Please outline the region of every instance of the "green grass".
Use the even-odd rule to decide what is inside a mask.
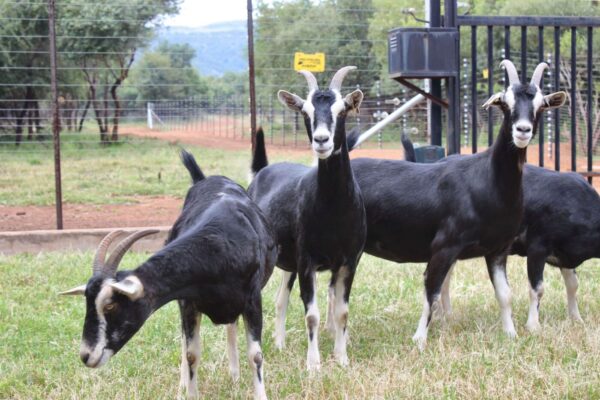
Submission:
[[[107,146],[99,144],[97,134],[89,135],[89,141],[84,137],[69,137],[62,143],[62,181],[63,201],[68,203],[91,204],[110,204],[135,202],[135,196],[184,196],[190,183],[189,176],[179,160],[178,152],[182,145],[169,143],[158,140],[124,137],[120,143]],[[55,200],[53,151],[51,145],[35,143],[16,148],[12,145],[0,146],[0,205],[53,205]],[[209,175],[216,174],[225,175],[246,187],[250,161],[250,151],[231,151],[183,145],[187,149],[193,153],[204,172]],[[310,152],[305,155],[295,156],[293,161],[310,162]],[[282,156],[273,156],[272,161],[283,161]]]
[[[321,329],[322,370],[318,377],[309,377],[305,369],[306,342],[302,307],[296,287],[292,295],[287,327],[287,348],[283,353],[276,350],[272,339],[274,298],[280,275],[277,271],[264,291],[265,321],[263,343],[267,392],[271,399],[295,399],[506,398],[600,398],[600,270],[598,261],[587,262],[580,269],[579,307],[586,324],[571,323],[567,318],[565,290],[558,269],[547,267],[546,289],[541,306],[541,333],[533,335],[524,331],[528,302],[525,261],[519,258],[510,258],[509,277],[513,287],[514,316],[519,338],[508,340],[501,331],[498,307],[482,259],[459,263],[451,286],[454,314],[448,322],[434,321],[426,350],[421,354],[410,341],[421,311],[423,265],[398,265],[364,255],[351,296],[349,368],[342,369],[332,360],[333,342],[331,336]],[[106,366],[96,370],[88,369],[79,361],[78,352],[84,313],[84,298],[60,297],[55,293],[82,283],[89,277],[92,253],[51,253],[34,256],[24,255],[0,258],[0,399],[170,399],[175,397],[179,379],[179,319],[176,305],[171,303],[156,312],[134,338]],[[203,319],[201,331],[203,352],[199,373],[199,390],[204,399],[247,399],[253,393],[249,369],[242,355],[241,382],[232,384],[228,375],[224,330]],[[320,274],[319,302],[323,326],[325,315],[327,274]],[[131,268],[145,259],[146,255],[133,253],[124,258],[124,268]],[[240,329],[241,355],[245,354],[244,331]]]

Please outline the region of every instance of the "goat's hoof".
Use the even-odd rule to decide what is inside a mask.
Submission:
[[[198,400],[199,398],[199,394],[198,390],[193,390],[195,391],[188,391],[186,397],[185,395],[184,399],[189,400]]]
[[[277,350],[282,351],[285,347],[285,340],[278,337],[276,337],[275,340],[275,346]]]
[[[239,378],[240,378],[240,374],[239,369],[230,369],[230,376],[233,382],[238,382]]]
[[[417,346],[417,347],[421,352],[425,350],[426,344],[426,336],[423,336],[415,334],[412,338],[413,344],[414,342]]]
[[[573,322],[583,324],[584,322],[584,321],[580,315],[578,314],[574,315],[571,315],[570,317]]]
[[[321,366],[320,359],[307,359],[307,370],[312,373],[315,372],[319,371]]]
[[[539,322],[527,322],[525,326],[526,329],[531,333],[535,333],[539,331],[540,330],[540,326]]]
[[[336,353],[335,358],[338,364],[342,367],[347,367],[349,364],[349,360],[347,354],[337,354]]]
[[[515,339],[518,336],[516,331],[513,327],[512,329],[505,329],[504,332],[507,336],[507,337],[511,339]]]
[[[254,395],[254,399],[257,400],[267,400],[267,398],[266,394],[263,389],[263,391],[262,392],[256,393]]]

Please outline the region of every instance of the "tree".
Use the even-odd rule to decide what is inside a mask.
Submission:
[[[345,86],[353,86],[359,82],[364,86],[371,86],[379,74],[376,60],[372,51],[372,43],[366,38],[373,9],[371,0],[330,0],[316,3],[306,0],[296,0],[287,2],[259,2],[255,46],[257,78],[260,95],[272,95],[277,89],[282,87],[300,90],[305,88],[304,82],[292,73],[294,52],[314,53],[325,52],[327,73],[315,75],[321,85],[326,85],[331,77],[331,73],[345,65],[356,65],[360,71],[348,77]]]
[[[138,64],[132,70],[132,79],[137,89],[137,97],[138,101],[158,99],[182,99],[200,95],[206,95],[208,88],[206,80],[201,78],[197,71],[192,65],[192,61],[195,56],[195,50],[188,44],[174,44],[166,42],[161,42],[156,49],[145,53]]]
[[[118,94],[118,90],[127,78],[138,49],[148,43],[161,15],[171,14],[177,11],[180,0],[134,0],[124,3],[76,3],[71,4],[67,0],[59,11],[60,31],[69,33],[60,40],[59,48],[70,53],[68,58],[71,62],[79,65],[88,88],[88,98],[93,107],[100,132],[101,141],[118,140],[118,133],[121,104]],[[110,104],[109,95],[112,100],[113,113],[112,130],[109,121],[109,110]],[[102,102],[97,99],[100,94]]]
[[[48,43],[47,39],[48,31],[48,25],[44,17],[47,13],[44,3],[27,3],[16,7],[5,1],[0,1],[0,6],[2,10],[3,22],[0,26],[0,30],[5,46],[0,54],[0,67],[3,71],[2,82],[0,89],[0,116],[3,122],[1,127],[3,131],[14,128],[14,140],[16,145],[20,144],[23,139],[23,132],[24,126],[28,121],[29,129],[29,139],[33,138],[33,129],[40,131],[39,100],[44,98],[49,90],[49,81],[48,77],[49,63],[47,55]],[[43,16],[39,18],[31,18],[37,15]]]

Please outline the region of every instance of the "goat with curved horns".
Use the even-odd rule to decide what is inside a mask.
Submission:
[[[102,366],[127,343],[153,312],[171,300],[178,300],[182,324],[182,355],[180,391],[186,390],[188,398],[198,398],[196,369],[200,358],[200,317],[205,313],[215,324],[228,324],[228,340],[235,338],[236,322],[239,316],[243,316],[246,327],[249,362],[253,372],[255,398],[266,399],[262,369],[263,359],[261,349],[262,321],[261,290],[272,273],[277,252],[273,233],[262,213],[239,185],[222,176],[205,177],[191,154],[182,150],[182,160],[192,177],[194,184],[188,191],[182,211],[170,233],[165,246],[133,271],[117,271],[120,260],[135,241],[158,231],[149,229],[133,233],[119,243],[105,262],[108,247],[122,231],[111,232],[100,243],[93,264],[93,274],[88,283],[62,293],[72,295],[85,295],[87,307],[80,352],[80,356],[85,365],[93,368]],[[230,369],[234,379],[239,375],[237,349],[229,347]]]
[[[327,90],[320,90],[313,75],[305,70],[300,72],[308,82],[309,92],[306,100],[286,91],[279,91],[278,96],[283,104],[303,115],[308,135],[314,152],[319,159],[317,168],[311,168],[300,164],[280,163],[267,166],[262,130],[257,133],[257,147],[253,157],[252,170],[256,175],[248,190],[250,195],[269,218],[276,233],[280,251],[277,264],[284,272],[277,299],[277,312],[275,332],[276,346],[282,349],[285,338],[285,315],[291,287],[297,273],[299,278],[301,295],[305,308],[305,320],[308,339],[307,368],[311,370],[320,368],[320,356],[318,346],[318,334],[320,318],[316,298],[316,271],[332,270],[334,289],[336,293],[335,314],[335,336],[334,355],[341,365],[347,365],[346,336],[349,308],[349,296],[355,272],[363,249],[366,232],[365,212],[360,191],[351,169],[346,140],[345,119],[347,114],[358,109],[363,97],[362,91],[356,90],[343,98],[340,92],[342,81],[348,72],[357,67],[345,67],[336,72]]]
[[[370,254],[397,262],[428,262],[424,276],[425,296],[422,315],[413,339],[422,348],[425,344],[433,311],[440,303],[445,312],[449,312],[449,302],[444,295],[449,275],[456,260],[484,256],[500,307],[503,330],[510,336],[517,335],[511,315],[510,300],[511,294],[503,261],[518,230],[523,213],[522,173],[527,146],[535,133],[538,120],[544,110],[561,106],[567,97],[563,91],[544,96],[539,86],[545,63],[538,65],[529,83],[520,83],[515,66],[507,59],[500,64],[508,71],[509,85],[505,91],[494,94],[482,107],[498,106],[503,113],[503,122],[494,144],[482,153],[459,157],[450,156],[443,162],[431,164],[416,164],[404,161],[361,158],[352,161],[352,166],[364,198],[367,217],[367,238],[364,250]]]

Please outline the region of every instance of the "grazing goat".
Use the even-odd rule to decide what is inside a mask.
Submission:
[[[318,346],[318,330],[320,319],[316,294],[316,271],[331,270],[336,299],[335,306],[335,326],[336,330],[334,352],[335,357],[341,365],[347,365],[346,336],[350,292],[356,268],[362,253],[366,232],[365,212],[361,195],[351,169],[346,140],[345,119],[348,112],[358,109],[363,97],[361,90],[356,90],[343,98],[340,92],[342,81],[347,73],[356,67],[345,67],[336,72],[327,90],[319,90],[315,77],[310,72],[301,71],[308,83],[309,91],[306,101],[294,94],[282,90],[278,92],[278,99],[289,108],[302,114],[312,148],[318,159],[318,166],[311,168],[300,164],[280,163],[267,166],[262,132],[258,133],[256,149],[252,166],[255,177],[248,190],[250,196],[266,214],[275,231],[280,250],[276,265],[285,271],[277,299],[277,311],[275,331],[276,346],[283,349],[285,338],[285,315],[290,293],[296,274],[299,279],[301,296],[305,309],[305,319],[308,338],[307,369],[312,370],[320,368],[320,356]]]
[[[503,330],[510,336],[516,335],[510,309],[510,290],[503,261],[518,230],[523,211],[522,172],[527,145],[535,133],[537,122],[543,110],[560,106],[564,103],[567,94],[559,92],[544,96],[538,86],[546,63],[537,66],[530,83],[520,83],[516,69],[508,59],[501,63],[507,70],[510,83],[506,91],[493,95],[483,107],[496,106],[502,110],[504,119],[495,143],[483,153],[462,157],[450,157],[444,163],[422,164],[392,160],[358,159],[352,161],[352,167],[363,194],[367,216],[367,238],[364,250],[370,254],[397,262],[428,262],[424,275],[425,295],[422,315],[413,339],[422,349],[425,344],[428,330],[434,309],[438,307],[443,285],[447,285],[446,277],[457,260],[485,256],[489,272],[501,310]],[[445,312],[450,312],[448,301],[442,295],[441,302]]]
[[[172,300],[178,301],[181,314],[182,330],[182,354],[180,392],[185,389],[189,398],[198,398],[196,370],[200,359],[200,318],[205,313],[215,324],[229,324],[228,340],[234,343],[236,321],[242,314],[246,327],[249,362],[253,372],[255,398],[266,399],[263,381],[261,343],[262,323],[261,290],[271,274],[276,260],[276,245],[273,233],[264,216],[239,185],[222,176],[205,177],[191,154],[182,150],[182,161],[192,177],[193,185],[188,191],[181,214],[175,223],[164,247],[133,271],[117,271],[120,260],[132,244],[141,237],[157,232],[153,230],[143,230],[132,234],[119,243],[105,262],[105,258],[109,245],[122,231],[111,232],[100,243],[93,264],[93,274],[88,283],[65,292],[62,294],[85,295],[87,307],[80,352],[80,356],[85,365],[93,368],[102,366],[127,343],[154,311]],[[232,376],[237,377],[237,350],[229,348]]]

